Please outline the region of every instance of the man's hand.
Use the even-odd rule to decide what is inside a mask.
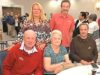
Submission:
[[[89,65],[90,63],[84,60],[81,60],[80,63],[84,65]]]
[[[90,64],[95,62],[93,61],[89,62]]]

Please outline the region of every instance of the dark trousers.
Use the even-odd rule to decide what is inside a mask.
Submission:
[[[3,32],[7,32],[8,34],[8,30],[7,23],[3,22],[2,25],[3,23]]]
[[[69,52],[69,47],[66,47],[68,54]]]
[[[15,29],[18,36],[19,30],[20,32],[20,27],[15,27]]]

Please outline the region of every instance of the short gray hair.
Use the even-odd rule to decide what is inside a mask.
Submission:
[[[97,15],[95,14],[90,14],[89,19],[93,20],[91,21],[96,21],[97,17]]]
[[[25,37],[25,34],[28,33],[29,34],[30,33],[34,33],[33,37],[34,36],[37,37],[37,35],[35,31],[31,29],[27,29],[24,33],[23,37]]]
[[[79,26],[79,30],[80,28],[80,27],[84,25],[88,27],[86,28],[89,29],[89,27],[87,23],[81,23]]]
[[[62,39],[62,32],[59,30],[53,30],[51,33],[51,39],[53,35],[56,34],[60,35]]]

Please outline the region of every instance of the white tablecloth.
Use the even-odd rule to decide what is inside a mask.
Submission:
[[[78,66],[68,69],[67,69],[57,74],[58,75],[92,75],[92,73],[93,67],[90,65],[80,65],[82,66]],[[100,68],[98,70],[97,68],[97,72],[96,75],[100,75]],[[99,67],[100,67],[100,66],[99,65]]]

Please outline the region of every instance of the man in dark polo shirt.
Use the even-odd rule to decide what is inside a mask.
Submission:
[[[70,54],[69,55],[72,61],[75,61],[82,64],[87,65],[93,63],[95,63],[97,61],[98,55],[97,47],[95,42],[92,38],[88,36],[88,30],[89,28],[87,24],[83,23],[81,24],[80,24],[79,28],[80,34],[74,38],[72,40],[70,47]]]

